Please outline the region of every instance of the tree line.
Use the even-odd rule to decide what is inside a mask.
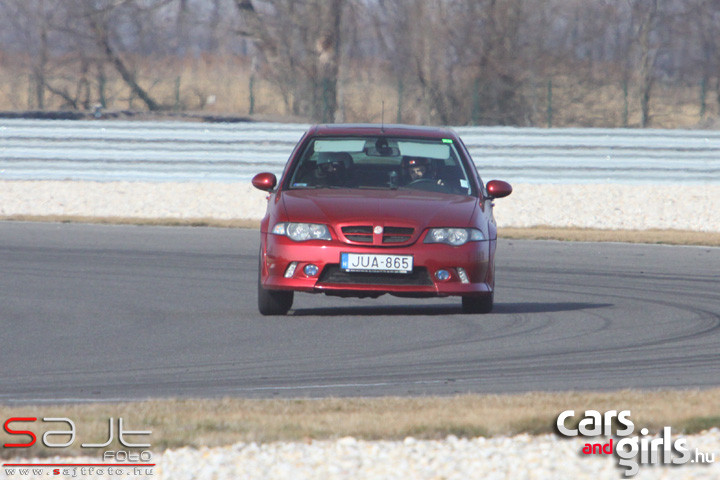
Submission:
[[[117,78],[144,109],[157,112],[171,107],[154,93],[154,84],[169,73],[162,68],[167,59],[206,56],[238,59],[251,82],[261,80],[273,86],[288,114],[324,122],[348,120],[344,107],[352,81],[361,74],[369,77],[369,84],[389,82],[397,93],[397,119],[402,120],[401,106],[420,112],[417,122],[447,124],[529,125],[552,121],[553,80],[599,87],[611,84],[623,87],[622,102],[637,102],[639,112],[638,127],[653,125],[653,101],[659,86],[698,87],[700,108],[719,109],[720,93],[720,0],[1,0],[0,5],[0,67],[29,78],[28,94],[34,108],[42,110],[59,101],[63,108],[85,110],[108,104],[107,82]],[[387,119],[395,120],[389,107]]]

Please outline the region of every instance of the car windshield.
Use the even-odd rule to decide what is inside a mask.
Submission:
[[[465,168],[451,139],[417,139],[382,137],[359,137],[331,138],[323,137],[311,141],[290,176],[288,187],[292,189],[327,188],[342,188],[365,189],[371,188],[404,189],[413,189],[471,196],[474,192]]]

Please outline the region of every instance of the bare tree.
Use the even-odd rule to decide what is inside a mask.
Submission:
[[[654,70],[658,52],[657,47],[652,43],[651,36],[654,32],[657,23],[658,13],[658,0],[635,0],[633,4],[633,13],[638,26],[638,46],[640,55],[639,66],[639,82],[641,113],[640,127],[645,128],[650,124],[650,104],[651,92],[655,79]]]
[[[0,11],[13,26],[17,35],[23,35],[31,60],[30,68],[34,92],[34,102],[37,108],[44,109],[47,103],[46,92],[61,99],[62,106],[74,109],[89,109],[93,101],[91,70],[97,72],[97,100],[105,101],[104,87],[106,75],[104,64],[109,64],[117,71],[135,95],[141,98],[150,110],[157,110],[160,106],[141,85],[123,57],[122,40],[127,40],[128,18],[151,23],[151,12],[175,0],[157,0],[153,1],[133,0],[68,0],[61,2],[49,2],[45,0],[7,0],[0,3]],[[146,25],[143,29],[152,30],[152,25]],[[123,12],[130,12],[129,16],[123,16]]]
[[[702,85],[709,88],[713,77],[715,81],[714,88],[718,105],[720,105],[720,3],[713,0],[688,0],[685,5],[687,9],[687,16],[684,24],[686,28],[695,27],[695,35],[691,36],[697,43],[700,49],[697,67],[694,69],[700,72]]]
[[[0,5],[0,50],[5,71],[15,69],[17,80],[0,86],[0,94],[19,107],[18,92],[27,92],[28,107],[87,109],[96,103],[112,105],[122,91],[151,111],[164,108],[159,86],[180,78],[178,71],[201,57],[210,68],[216,59],[227,59],[225,66],[251,69],[251,78],[271,83],[282,97],[275,111],[326,121],[342,120],[342,90],[350,121],[371,119],[379,109],[356,105],[372,97],[351,98],[356,87],[371,83],[384,97],[395,86],[399,93],[398,118],[419,123],[468,124],[538,124],[545,115],[550,79],[555,92],[552,105],[560,124],[628,124],[628,91],[636,92],[641,127],[666,118],[652,112],[661,87],[715,89],[720,104],[720,2],[713,0],[319,0],[1,0]],[[202,108],[206,91],[216,86],[184,83],[184,92],[196,92]],[[180,81],[176,81],[174,100],[180,106]],[[621,85],[624,120],[618,115]],[[610,102],[599,101],[598,88]]]
[[[337,110],[337,87],[340,58],[343,0],[304,0],[269,0],[265,2],[254,2],[250,0],[236,0],[237,6],[245,22],[245,30],[240,32],[253,40],[257,51],[265,62],[270,80],[277,85],[283,94],[286,103],[294,114],[308,114],[314,119],[320,121],[334,121]]]
[[[457,0],[437,2],[419,0],[387,0],[380,3],[375,21],[391,64],[397,66],[404,78],[418,86],[427,109],[426,121],[445,124],[482,123],[518,124],[523,122],[525,102],[521,89],[524,58],[519,54],[520,34],[525,19],[521,0],[496,1]]]
[[[54,14],[54,10],[46,5],[45,0],[7,0],[0,3],[0,12],[12,25],[17,34],[21,39],[31,59],[30,66],[32,85],[35,106],[42,111],[45,107],[48,79],[50,67],[49,63],[49,37]]]
[[[147,14],[147,9],[128,0],[123,1],[111,0],[88,2],[80,1],[76,5],[82,18],[87,22],[88,30],[99,50],[109,64],[116,70],[132,92],[143,101],[149,110],[153,111],[160,110],[161,106],[138,81],[134,73],[124,60],[120,51],[111,37],[114,32],[112,27],[117,18],[117,9],[130,7],[135,15]]]

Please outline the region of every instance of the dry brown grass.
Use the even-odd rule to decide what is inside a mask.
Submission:
[[[614,242],[679,245],[693,245],[720,246],[720,232],[705,232],[674,230],[608,230],[577,228],[566,228],[542,226],[527,228],[512,228],[508,227],[500,228],[498,234],[500,238],[552,240],[588,242]]]
[[[529,393],[517,395],[468,395],[449,397],[384,397],[380,398],[256,400],[231,398],[212,400],[158,400],[112,404],[20,406],[0,406],[0,417],[4,419],[23,416],[71,418],[76,424],[77,438],[72,447],[61,453],[93,455],[93,451],[79,448],[80,443],[101,443],[108,438],[108,417],[123,418],[128,430],[152,430],[151,437],[130,437],[130,441],[149,440],[154,451],[185,446],[221,446],[238,442],[309,441],[350,436],[366,440],[415,438],[440,439],[450,435],[465,437],[552,433],[559,412],[574,409],[578,420],[587,409],[603,411],[628,409],[637,428],[647,427],[653,432],[670,425],[674,431],[689,434],[720,426],[720,389],[713,390],[623,391],[604,393],[593,392]],[[2,455],[42,456],[58,453],[36,445],[30,449],[3,451]],[[39,436],[47,430],[67,430],[67,424],[37,422],[30,427]],[[0,432],[0,442],[25,439]],[[121,448],[116,443],[99,451]],[[31,424],[12,424],[17,429]],[[51,437],[56,442],[66,440],[59,437]]]
[[[498,237],[502,238],[591,242],[617,242],[659,244],[720,246],[720,232],[704,232],[673,230],[609,230],[578,228],[567,228],[542,226],[525,228],[504,227],[499,229]],[[259,228],[260,220],[247,219],[181,218],[168,218],[116,217],[66,216],[49,215],[45,216],[31,215],[14,215],[10,216],[0,216],[0,221],[15,221],[69,223],[163,226],[205,226],[225,228]]]
[[[76,223],[122,225],[168,226],[216,227],[223,228],[253,228],[258,229],[260,224],[260,220],[242,219],[189,218],[155,218],[133,217],[104,217],[86,216],[54,215],[11,215],[9,216],[0,216],[0,221],[42,222],[61,223]]]
[[[222,115],[248,115],[250,107],[250,61],[239,57],[206,56],[192,58],[134,59],[132,63],[140,83],[157,101],[170,110]],[[623,127],[624,95],[622,84],[610,74],[600,80],[590,80],[576,72],[571,74],[550,73],[523,87],[521,93],[533,107],[528,113],[528,122],[538,126],[547,125],[547,81],[552,79],[553,127]],[[342,99],[342,122],[379,122],[384,100],[385,122],[396,121],[399,97],[397,79],[389,67],[378,62],[358,62],[344,65],[341,79]],[[705,118],[700,117],[699,87],[674,86],[658,83],[652,92],[651,109],[651,126],[662,128],[688,128],[706,125],[719,115],[717,102],[708,98]],[[36,107],[27,67],[31,59],[9,58],[0,67],[0,110],[32,110]],[[269,81],[258,77],[254,82],[255,115],[261,119],[290,118],[292,98],[284,98],[279,89]],[[144,106],[112,70],[107,70],[106,94],[108,111],[145,110]],[[433,120],[427,106],[423,105],[421,89],[406,82],[402,100],[402,121],[408,123],[427,123]],[[77,90],[75,65],[70,63],[53,69],[49,81],[54,87],[72,92]],[[640,105],[637,87],[631,84],[628,91],[628,126],[637,127],[640,122]],[[46,110],[68,109],[60,97],[47,93]],[[90,78],[93,90],[97,90],[96,79]],[[309,121],[302,118],[293,118],[294,121]]]
[[[572,126],[577,127],[625,127],[624,111],[627,107],[627,127],[638,128],[641,123],[641,112],[640,97],[636,86],[631,83],[628,87],[627,106],[623,87],[621,82],[593,80],[589,81],[579,75],[552,75],[552,127]],[[708,99],[704,119],[700,114],[700,86],[678,86],[659,83],[652,89],[650,111],[650,128],[690,128],[709,123],[718,116],[718,103]],[[547,87],[544,83],[526,93],[541,107],[533,120],[537,126],[547,126]]]

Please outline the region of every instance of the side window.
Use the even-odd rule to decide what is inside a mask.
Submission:
[[[462,153],[467,157],[469,163],[468,167],[470,171],[467,172],[469,177],[474,177],[481,190],[479,193],[481,197],[487,197],[487,192],[476,165],[462,139],[458,139],[463,151]]]

